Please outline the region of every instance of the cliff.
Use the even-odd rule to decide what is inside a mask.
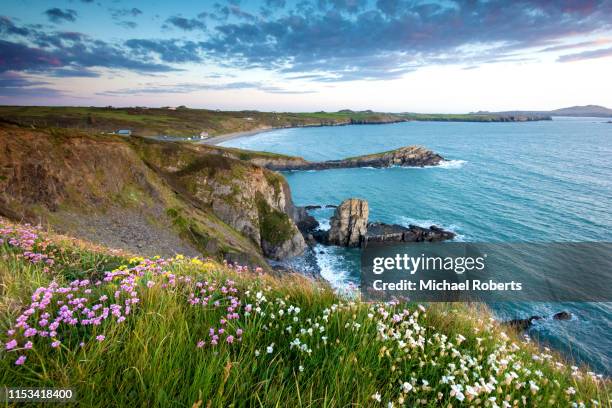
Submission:
[[[46,224],[65,232],[103,244],[150,255],[199,254],[254,265],[267,265],[264,257],[277,259],[301,253],[306,247],[293,219],[298,213],[293,205],[287,184],[281,175],[244,161],[210,153],[205,147],[182,143],[164,143],[136,138],[125,139],[117,136],[93,136],[71,130],[50,129],[36,130],[4,125],[0,129],[0,214],[12,219]]]

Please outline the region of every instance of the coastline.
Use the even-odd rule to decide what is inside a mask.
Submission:
[[[244,137],[253,136],[258,134],[284,128],[278,127],[264,127],[256,129],[247,131],[234,132],[215,136],[198,142],[199,144],[216,145],[231,140]]]

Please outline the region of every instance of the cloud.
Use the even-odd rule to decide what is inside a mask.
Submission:
[[[84,34],[76,32],[47,32],[31,27],[18,27],[9,18],[0,18],[0,33],[3,38],[0,42],[0,73],[10,71],[47,72],[52,75],[55,71],[63,69],[64,76],[72,72],[81,74],[75,76],[82,76],[86,69],[97,67],[117,69],[124,69],[146,73],[167,72],[180,70],[149,57],[144,60],[133,54],[132,50],[119,45],[92,38]]]
[[[612,57],[612,47],[600,49],[571,54],[563,55],[559,57],[557,61],[562,62],[571,62],[608,57]]]
[[[558,45],[545,48],[539,52],[548,52],[561,51],[571,49],[580,48],[584,48],[596,46],[600,46],[612,43],[612,39],[604,38],[599,39],[575,43]]]
[[[259,68],[288,73],[322,73],[327,80],[387,79],[399,77],[420,67],[436,64],[464,64],[468,66],[522,59],[515,54],[526,53],[536,47],[567,39],[572,36],[585,35],[612,29],[612,2],[606,0],[572,1],[520,0],[513,2],[499,0],[428,3],[403,0],[379,0],[375,2],[356,0],[316,0],[309,2],[299,2],[290,9],[276,10],[260,21],[223,21],[214,27],[210,37],[203,41],[202,50],[208,58],[244,69]],[[225,17],[232,15],[228,7],[217,7],[215,12],[219,17],[225,9]]]
[[[99,93],[99,95],[112,96],[140,95],[155,94],[183,94],[201,91],[216,91],[231,90],[254,89],[269,93],[282,94],[302,94],[313,93],[313,91],[305,90],[295,90],[287,89],[259,82],[253,82],[243,81],[241,82],[233,82],[222,84],[196,83],[181,83],[170,85],[166,85],[146,84],[142,87],[138,87],[107,91]]]
[[[270,8],[275,9],[277,9],[284,8],[286,4],[286,1],[284,0],[265,0],[265,5]]]
[[[132,39],[125,42],[125,46],[129,48],[134,55],[142,59],[149,59],[152,57],[158,57],[163,61],[169,63],[186,63],[201,62],[202,58],[200,51],[200,45],[192,41],[181,41],[173,39],[166,40]]]
[[[127,17],[136,17],[144,13],[139,9],[134,7],[135,8],[126,8],[118,9],[112,8],[108,10],[111,12],[111,16],[115,19],[119,19]]]
[[[43,85],[47,85],[50,83],[43,81],[32,81],[14,72],[5,72],[0,74],[0,99],[6,98],[23,97],[37,97],[41,98],[48,97],[57,97],[64,96],[64,93],[56,89],[50,88]]]
[[[367,0],[318,0],[318,4],[320,9],[326,10],[331,8],[338,11],[352,13],[356,13],[359,11],[364,9],[367,4]]]
[[[191,18],[190,19],[179,16],[172,16],[167,19],[166,18],[165,27],[173,26],[180,29],[185,31],[202,30],[206,30],[206,25],[201,19]]]
[[[50,21],[56,24],[60,24],[64,22],[72,22],[76,21],[77,13],[74,9],[68,9],[62,10],[58,8],[51,8],[44,12]]]
[[[128,29],[134,29],[138,26],[137,23],[136,23],[132,21],[122,21],[115,23],[119,26]]]

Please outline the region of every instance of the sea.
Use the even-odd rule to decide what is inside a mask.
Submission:
[[[311,161],[329,160],[385,151],[413,144],[425,146],[449,160],[440,166],[423,168],[366,168],[284,172],[297,205],[336,205],[348,198],[354,197],[368,200],[371,220],[403,225],[438,226],[454,231],[459,242],[612,242],[612,125],[608,119],[557,117],[550,121],[488,123],[452,122],[409,122],[380,125],[361,125],[281,129],[227,141],[221,145],[300,156]],[[531,302],[527,303],[496,303],[489,305],[500,320],[523,318],[533,315],[549,316],[560,311],[572,312],[570,321],[546,319],[536,322],[527,332],[530,337],[560,352],[577,365],[586,364],[594,371],[608,376],[612,375],[612,303],[560,303]],[[337,288],[359,282],[360,250],[320,246],[314,251],[322,276]],[[328,228],[333,208],[310,211],[324,228]],[[601,283],[612,290],[612,282]]]

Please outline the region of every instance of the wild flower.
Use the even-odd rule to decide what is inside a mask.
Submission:
[[[18,344],[16,340],[14,339],[11,340],[5,344],[5,346],[6,350],[10,350],[15,348]]]
[[[18,357],[15,362],[15,365],[23,365],[25,362],[27,357],[24,355],[22,355]]]

